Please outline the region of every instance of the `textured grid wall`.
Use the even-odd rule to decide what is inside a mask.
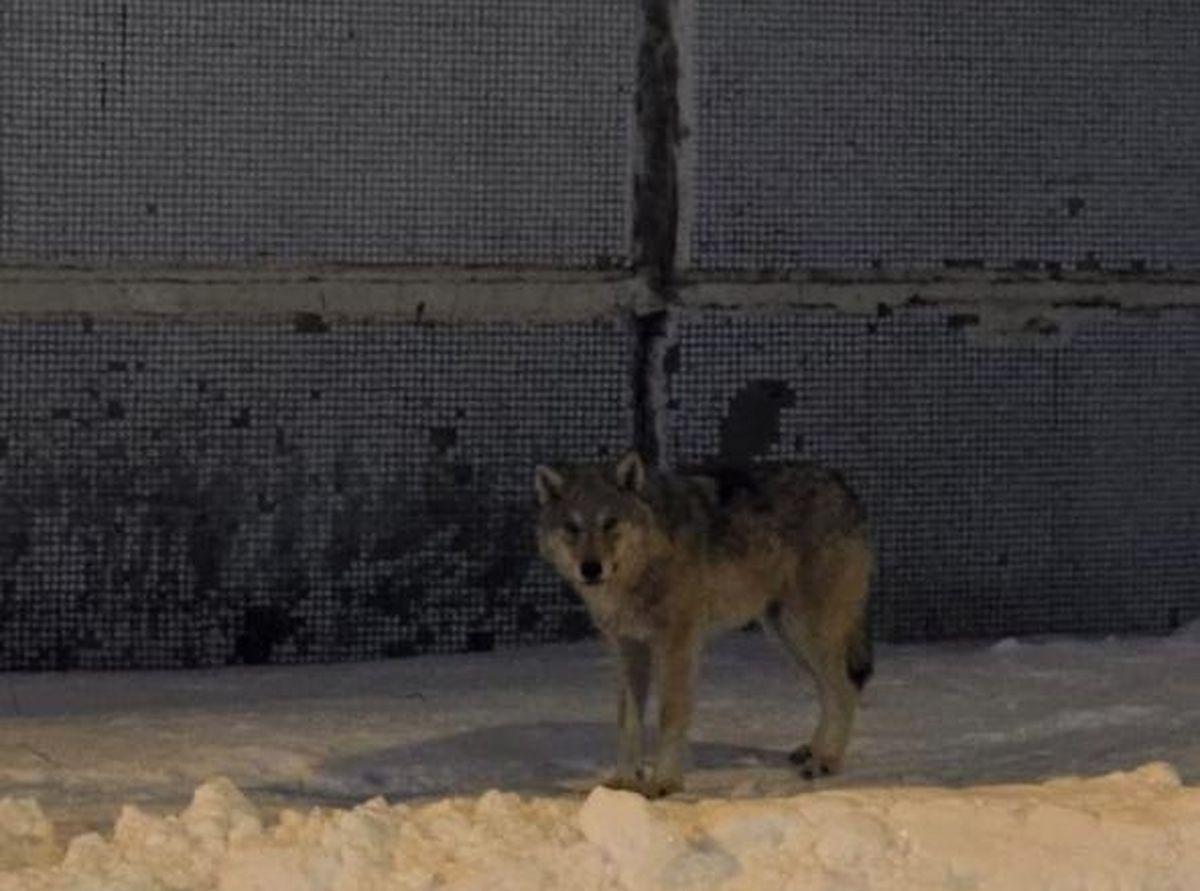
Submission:
[[[775,316],[712,312],[690,313],[679,321],[677,367],[670,379],[669,453],[673,460],[810,457],[842,467],[875,516],[881,566],[875,618],[879,632],[891,640],[1049,632],[1162,632],[1200,613],[1200,386],[1200,314],[1179,312],[1151,320],[1099,311],[1085,315],[1070,333],[1001,340],[975,330],[974,318],[931,309],[906,309],[873,319],[820,310]]]
[[[634,429],[635,366],[655,337],[619,324],[466,326],[332,325],[321,319],[138,324],[99,319],[0,320],[0,667],[161,666],[364,658],[557,639],[586,631],[587,621],[531,551],[529,472],[535,461],[594,457],[629,445]],[[287,262],[608,265],[630,259],[630,238],[671,200],[666,182],[644,184],[640,222],[631,219],[631,122],[639,26],[657,7],[604,0],[349,0],[0,0],[0,264]],[[1161,267],[1200,263],[1200,6],[1182,2],[766,1],[676,5],[680,15],[696,13],[694,168],[681,164],[694,203],[681,236],[698,270],[955,263]],[[892,640],[1053,631],[1163,631],[1198,613],[1200,323],[1194,313],[1128,316],[1095,310],[1070,331],[1001,341],[980,332],[969,315],[910,308],[872,318],[803,309],[779,316],[710,312],[683,313],[669,358],[668,458],[818,456],[844,468],[875,512],[883,561],[876,624]]]
[[[1121,268],[1200,265],[1200,4],[1170,0],[888,0],[720,2],[698,1],[695,227],[687,236],[697,268],[757,269],[978,262],[1003,266],[1026,263],[1095,264]]]
[[[0,9],[0,261],[144,261],[206,263],[268,259],[342,262],[605,265],[628,258],[629,147],[633,66],[640,16],[636,5],[606,0],[344,0],[2,0]]]
[[[548,456],[582,460],[627,447],[633,422],[627,396],[629,334],[617,324],[443,328],[383,325],[326,326],[317,318],[300,317],[294,324],[155,324],[24,321],[0,323],[0,667],[173,666],[269,661],[307,661],[455,651],[570,637],[588,628],[579,607],[533,556],[531,467]]]

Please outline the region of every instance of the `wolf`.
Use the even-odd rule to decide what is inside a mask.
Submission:
[[[813,738],[790,753],[790,759],[808,779],[837,772],[842,766],[861,690],[874,670],[867,609],[874,560],[868,523],[859,500],[836,471],[815,463],[754,464],[743,468],[696,468],[673,473],[650,470],[636,451],[612,463],[552,467],[539,464],[533,477],[539,506],[535,533],[539,552],[583,599],[594,623],[619,656],[618,753],[616,771],[604,784],[657,798],[681,790],[696,674],[702,647],[714,634],[760,621],[774,631],[797,662],[814,676],[821,714]],[[658,744],[652,773],[642,772],[645,713],[652,677],[658,689]]]

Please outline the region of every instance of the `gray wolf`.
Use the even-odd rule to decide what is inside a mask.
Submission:
[[[789,756],[808,778],[836,772],[842,766],[861,690],[874,669],[866,615],[873,560],[867,520],[858,499],[836,472],[813,463],[756,464],[742,469],[720,468],[668,474],[649,470],[637,452],[611,464],[535,468],[535,489],[539,503],[537,538],[539,552],[583,599],[597,628],[619,654],[618,762],[608,785],[657,797],[681,790],[695,678],[702,645],[715,634],[760,620],[775,632],[798,663],[815,678],[820,706],[819,722],[812,739]],[[642,773],[645,710],[652,678],[656,679],[660,711],[658,745],[652,773]]]

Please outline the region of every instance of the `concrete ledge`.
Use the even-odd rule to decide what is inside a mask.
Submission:
[[[85,313],[112,316],[216,315],[271,319],[301,313],[336,319],[436,322],[531,322],[562,323],[614,317],[654,303],[641,280],[621,271],[589,273],[523,269],[321,267],[235,268],[188,268],[52,269],[12,267],[0,268],[0,315]]]
[[[0,315],[90,313],[120,316],[207,315],[279,318],[301,312],[342,319],[435,322],[571,322],[653,311],[665,306],[641,278],[623,269],[600,272],[560,271],[539,268],[349,267],[330,266],[145,268],[50,268],[0,266]],[[927,304],[971,309],[985,328],[1019,329],[1034,319],[1066,319],[1075,310],[1100,307],[1132,312],[1200,308],[1200,271],[1126,276],[1114,273],[1031,273],[930,270],[891,275],[866,272],[816,272],[779,277],[730,274],[693,278],[679,289],[676,307],[758,310],[823,307],[859,314],[879,312],[879,307]]]
[[[880,314],[903,307],[934,306],[959,313],[962,323],[978,332],[1008,335],[1043,335],[1069,332],[1095,309],[1142,315],[1173,311],[1200,312],[1200,275],[1185,273],[1148,276],[1126,276],[1085,273],[1053,276],[979,271],[954,273],[934,272],[871,278],[844,274],[836,277],[807,275],[761,282],[745,276],[709,277],[680,289],[679,307],[687,309],[719,309],[775,313],[816,308],[831,309],[852,314]]]

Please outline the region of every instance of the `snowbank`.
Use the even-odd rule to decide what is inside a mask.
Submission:
[[[35,800],[26,798],[0,798],[0,871],[28,865],[39,866],[56,862],[62,854],[56,842],[54,829]]]
[[[389,805],[377,798],[350,810],[285,811],[269,827],[233,783],[220,778],[197,788],[191,805],[177,816],[155,817],[127,805],[109,840],[89,832],[57,850],[50,825],[32,802],[0,801],[0,853],[8,870],[0,873],[2,891],[191,891],[382,891],[386,889],[674,889],[922,889],[1005,891],[1130,889],[1184,891],[1200,884],[1200,789],[1183,786],[1170,766],[1153,763],[1133,772],[1039,784],[946,789],[893,787],[819,792],[782,799],[650,803],[630,793],[596,789],[583,802],[567,797],[527,798],[497,792],[421,805]]]

